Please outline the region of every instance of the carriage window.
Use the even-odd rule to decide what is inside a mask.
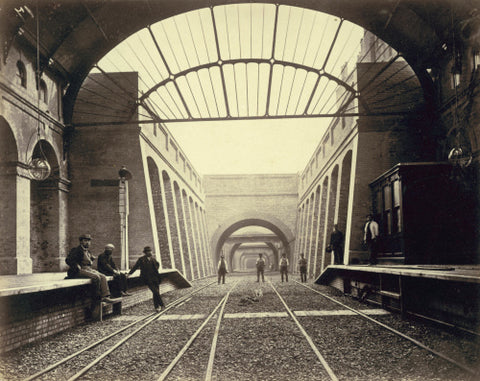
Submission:
[[[392,206],[391,187],[388,185],[383,188],[384,192],[384,210],[390,210]]]
[[[393,219],[394,217],[392,231],[396,233],[396,232],[400,232],[402,231],[402,227],[400,204],[401,190],[401,186],[400,181],[397,180],[393,182]]]
[[[400,182],[397,180],[393,182],[393,205],[395,206],[399,206],[400,204]]]
[[[392,233],[392,215],[391,211],[392,205],[392,196],[391,187],[390,185],[386,185],[383,189],[384,210],[383,215],[383,219],[384,225],[383,227],[386,234],[389,235]]]

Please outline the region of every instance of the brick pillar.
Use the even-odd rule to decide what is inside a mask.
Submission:
[[[184,213],[180,190],[176,182],[174,182],[175,203],[178,219],[178,227],[180,239],[180,243],[182,254],[182,260],[183,272],[187,278],[187,279],[191,280],[190,258],[189,255],[189,248],[186,231]]]
[[[182,204],[184,213],[184,219],[185,227],[187,242],[189,262],[190,264],[191,280],[196,279],[195,270],[197,267],[195,247],[193,236],[192,223],[188,197],[185,191],[183,189],[181,195],[182,200]]]
[[[325,251],[328,244],[327,239],[329,239],[329,234],[327,237],[327,213],[329,201],[329,188],[330,178],[326,177],[323,183],[322,188],[322,194],[321,205],[320,218],[321,232],[319,238],[319,251],[321,256],[321,260],[316,265],[321,267],[318,268],[318,275],[323,271],[324,267],[326,253]]]
[[[164,191],[166,203],[166,208],[168,219],[168,223],[171,241],[172,245],[172,249],[171,253],[172,259],[171,259],[175,269],[182,271],[181,255],[179,239],[178,231],[177,226],[177,219],[175,207],[174,200],[172,185],[170,178],[166,172],[167,171],[162,171],[162,175],[164,187]]]
[[[317,199],[318,203],[317,209],[318,219],[316,230],[315,248],[313,266],[313,271],[316,278],[320,273],[320,264],[322,260],[322,256],[321,252],[323,247],[324,229],[322,222],[324,219],[325,201],[325,189],[324,185],[322,185],[317,187],[318,197]]]
[[[24,166],[17,166],[14,161],[9,162],[4,162],[0,163],[0,190],[3,194],[0,198],[0,220],[3,222],[0,225],[0,232],[2,237],[8,237],[3,243],[0,248],[0,275],[28,274],[32,273],[32,260],[30,254],[30,181],[27,177],[27,173]],[[1,141],[0,146],[4,146]]]
[[[303,252],[304,237],[305,225],[304,227],[305,219],[305,203],[301,206],[300,221],[299,240],[299,254]]]
[[[198,205],[195,201],[194,207],[195,225],[196,239],[198,243],[199,253],[199,258],[203,276],[204,277],[207,275],[205,263],[205,253],[202,245],[201,234],[201,227],[198,208]]]
[[[311,247],[313,246],[312,242],[313,238],[313,222],[314,218],[313,217],[314,213],[315,201],[315,195],[316,197],[315,191],[310,198],[310,204],[308,222],[309,220],[307,235],[308,233],[307,240],[307,244],[305,253],[305,257],[306,257],[309,264],[308,267],[308,272],[309,276],[313,276],[313,272],[310,272],[311,252]]]
[[[332,172],[330,180],[329,189],[328,206],[326,220],[326,238],[330,243],[330,236],[333,229],[334,222],[335,218],[336,204],[337,197],[338,177],[338,166],[336,166]],[[333,262],[333,253],[327,253],[326,260],[323,264],[324,268]]]
[[[319,216],[320,194],[320,186],[317,186],[315,193],[314,201],[313,206],[313,211],[312,234],[312,242],[311,247],[309,253],[308,268],[307,273],[315,275],[315,268],[316,256],[318,245]]]
[[[170,268],[172,267],[171,263],[170,248],[168,237],[167,225],[162,194],[161,185],[158,168],[151,158],[148,158],[148,167],[153,205],[158,239],[158,245],[160,252],[160,262],[161,268]]]
[[[60,271],[59,249],[58,245],[59,219],[59,197],[58,182],[50,181],[48,179],[40,182],[36,181],[31,181],[30,210],[30,249],[34,273]]]
[[[192,238],[194,246],[195,252],[195,260],[196,270],[199,278],[203,277],[202,272],[200,258],[200,251],[198,243],[196,226],[195,211],[193,201],[191,197],[189,197],[189,203],[188,201],[189,208],[189,212],[191,224]]]
[[[205,254],[206,268],[207,275],[211,275],[213,270],[213,267],[210,253],[209,253],[206,235],[206,227],[205,214],[202,208],[200,206],[199,208],[199,212],[201,231],[201,238]]]
[[[344,158],[342,162],[341,174],[339,190],[339,194],[338,213],[337,222],[339,230],[344,233],[344,238],[346,238],[347,223],[348,219],[347,218],[349,198],[350,189],[351,171],[352,155],[352,151],[348,151]],[[344,248],[343,263],[347,263],[347,255],[344,254],[349,250],[346,245],[346,241],[344,241]]]
[[[305,254],[306,254],[308,242],[309,219],[310,204],[310,198],[307,197],[304,210],[304,220],[303,237],[303,241],[302,248],[301,252]]]

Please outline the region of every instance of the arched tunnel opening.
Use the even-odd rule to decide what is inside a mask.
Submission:
[[[271,271],[278,270],[278,266],[279,260],[282,254],[286,254],[290,260],[292,254],[288,237],[287,239],[288,232],[284,232],[280,227],[269,221],[258,219],[246,219],[235,222],[224,228],[215,246],[215,258],[218,262],[222,254],[227,261],[230,270],[236,272],[251,272],[256,271],[256,260],[261,253],[266,261],[266,271]]]

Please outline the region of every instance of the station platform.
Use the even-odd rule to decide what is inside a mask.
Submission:
[[[129,307],[147,300],[152,299],[152,292],[142,283],[139,270],[128,277],[128,291],[131,296],[116,299],[116,303],[107,305],[92,299],[92,284],[90,279],[74,279],[66,278],[66,272],[44,273],[0,276],[0,352],[8,351],[91,320],[100,320],[106,315],[114,313],[121,313],[122,308]],[[190,283],[178,270],[173,269],[159,270],[161,277],[161,292],[165,293],[176,289],[192,287]],[[110,283],[114,277],[107,277]]]
[[[399,311],[402,315],[407,314],[418,316],[446,325],[477,333],[480,332],[480,265],[332,265],[327,267],[314,283],[334,287],[363,301],[377,304],[385,308]]]
[[[434,279],[450,281],[472,283],[480,284],[480,265],[372,265],[330,265],[325,270],[316,280],[315,282],[319,284],[324,284],[330,277],[343,271],[352,272],[360,272],[397,275],[408,277],[414,277]]]
[[[50,273],[22,274],[18,275],[8,275],[0,276],[0,297],[14,295],[32,293],[79,286],[83,286],[91,284],[90,279],[86,279],[76,278],[77,279],[66,278],[66,272],[52,272]],[[172,289],[191,287],[190,282],[186,279],[176,269],[168,269],[166,270],[159,270],[163,284],[171,285]],[[135,271],[128,279],[134,279],[139,278],[140,274],[139,270]],[[113,280],[113,277],[106,277],[109,281]]]

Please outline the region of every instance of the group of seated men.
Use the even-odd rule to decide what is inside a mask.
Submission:
[[[95,296],[103,302],[112,303],[115,301],[110,297],[128,296],[127,287],[127,278],[129,274],[123,273],[118,269],[113,260],[112,255],[115,246],[111,244],[106,245],[103,253],[99,255],[98,259],[97,270],[92,267],[95,258],[92,254],[89,249],[92,238],[90,234],[84,234],[79,237],[80,245],[70,250],[65,262],[69,265],[68,274],[68,278],[90,278],[95,288]],[[113,276],[113,282],[111,285],[112,291],[109,287],[106,276]]]

